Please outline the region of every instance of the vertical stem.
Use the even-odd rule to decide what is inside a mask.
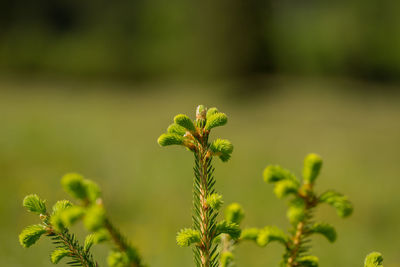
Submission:
[[[109,219],[107,218],[105,221],[105,227],[109,233],[113,241],[120,251],[124,252],[128,252],[127,251],[130,247],[126,240],[121,234],[113,225]],[[139,267],[140,265],[139,259],[135,261],[134,259],[130,259],[130,267]]]
[[[208,207],[206,203],[206,199],[208,195],[208,186],[207,182],[208,172],[207,173],[208,165],[208,161],[206,157],[206,153],[204,150],[204,143],[201,150],[198,154],[200,161],[200,183],[200,211],[201,223],[200,227],[201,233],[201,240],[200,253],[202,265],[204,267],[210,267],[210,252],[211,238],[209,234],[209,218]]]
[[[288,259],[287,263],[287,267],[292,267],[297,266],[297,263],[295,261],[297,257],[298,252],[302,241],[302,239],[305,223],[306,222],[302,221],[297,224],[297,229],[294,237],[293,238],[293,243],[294,247],[292,248],[290,252],[290,256]]]
[[[300,193],[299,196],[304,199],[305,203],[304,212],[304,219],[297,223],[295,235],[292,238],[292,246],[288,246],[289,249],[288,254],[289,256],[287,262],[287,267],[295,267],[299,265],[296,260],[299,255],[303,241],[303,239],[307,233],[307,226],[312,216],[311,214],[312,210],[317,204],[317,203],[313,194],[309,195],[309,194],[304,195]],[[312,190],[311,186],[308,190]],[[308,191],[311,192],[313,191]]]

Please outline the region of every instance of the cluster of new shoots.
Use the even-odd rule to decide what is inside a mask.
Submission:
[[[75,173],[71,173],[66,175],[61,179],[61,183],[65,191],[78,201],[76,205],[67,200],[58,201],[53,207],[51,212],[47,212],[45,201],[41,200],[37,195],[29,195],[23,200],[23,205],[29,211],[38,214],[41,220],[41,224],[29,226],[23,230],[19,237],[21,245],[25,247],[29,247],[35,243],[42,235],[50,236],[53,242],[57,247],[51,255],[51,262],[57,263],[66,256],[73,259],[67,263],[73,266],[98,266],[91,255],[90,250],[93,245],[107,241],[114,242],[113,248],[110,252],[108,259],[109,266],[114,267],[138,267],[143,266],[139,255],[137,251],[117,229],[112,224],[106,214],[101,196],[101,191],[98,185],[89,179],[85,179],[80,175]],[[70,234],[68,228],[80,220],[83,221],[84,226],[91,233],[86,237],[83,247],[79,244],[74,235]]]
[[[310,154],[305,158],[303,172],[303,180],[299,179],[291,172],[279,166],[267,166],[264,172],[264,181],[274,185],[274,193],[279,199],[290,198],[288,202],[289,206],[287,216],[292,226],[288,233],[274,226],[267,226],[262,229],[254,229],[244,230],[243,233],[248,240],[253,240],[258,245],[262,247],[267,245],[271,242],[277,242],[283,245],[285,250],[281,264],[282,267],[318,267],[318,258],[309,254],[310,244],[310,237],[315,234],[319,234],[323,236],[330,242],[334,242],[338,236],[335,229],[332,225],[322,222],[315,222],[313,212],[318,205],[325,203],[334,207],[338,215],[343,218],[348,216],[352,213],[353,209],[352,205],[347,197],[335,191],[327,191],[321,194],[316,193],[315,188],[315,183],[322,166],[322,159],[317,154]]]
[[[85,245],[83,246],[77,241],[75,236],[65,227],[60,227],[59,219],[65,210],[77,208],[68,200],[57,201],[49,212],[44,201],[38,196],[34,194],[25,197],[23,201],[23,206],[29,211],[39,216],[40,222],[39,224],[31,225],[22,230],[21,234],[19,236],[20,243],[23,247],[28,248],[35,244],[42,236],[48,236],[57,248],[51,253],[50,258],[52,263],[56,264],[65,257],[69,259],[69,264],[73,266],[77,266],[94,267],[99,265],[94,261],[90,250],[90,246]]]
[[[194,259],[197,266],[208,267],[214,267],[219,265],[219,248],[218,237],[222,234],[226,234],[236,241],[240,236],[241,230],[236,222],[225,220],[218,222],[216,218],[223,203],[222,196],[215,192],[215,179],[213,175],[214,169],[211,164],[213,157],[217,156],[224,162],[228,161],[233,150],[233,146],[230,141],[223,139],[219,139],[209,142],[209,136],[210,132],[213,128],[225,125],[227,122],[227,116],[214,108],[207,109],[203,105],[199,105],[196,111],[196,118],[193,122],[187,115],[179,114],[174,117],[174,123],[169,126],[166,133],[161,135],[158,139],[158,143],[162,146],[175,145],[180,145],[185,147],[194,154],[195,163],[194,168],[193,201],[193,226],[179,231],[177,237],[177,242],[179,246],[194,246]]]

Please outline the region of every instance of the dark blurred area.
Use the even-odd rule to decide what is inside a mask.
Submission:
[[[159,0],[137,1],[120,0],[116,1],[39,0],[35,1],[21,0],[2,0],[0,6],[0,71],[4,73],[51,73],[71,75],[82,77],[113,77],[138,80],[191,77],[212,78],[245,78],[267,74],[314,75],[341,76],[378,81],[400,81],[400,1],[388,0],[313,1],[269,0],[202,1],[198,2],[177,0],[163,1]]]

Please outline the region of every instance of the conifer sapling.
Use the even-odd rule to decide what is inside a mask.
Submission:
[[[213,175],[214,171],[212,164],[212,158],[217,156],[224,162],[228,161],[233,150],[233,146],[230,141],[223,139],[218,139],[209,143],[209,136],[211,129],[227,124],[227,116],[214,108],[207,109],[203,105],[199,105],[196,111],[196,118],[193,122],[188,116],[181,114],[175,116],[174,123],[167,128],[167,133],[163,134],[158,138],[158,142],[161,146],[176,145],[180,145],[186,148],[193,153],[195,162],[194,171],[193,198],[193,224],[192,228],[187,228],[180,231],[177,236],[177,243],[181,246],[186,246],[193,245],[194,257],[196,266],[207,267],[215,267],[219,265],[219,247],[218,242],[214,242],[219,235],[223,234],[227,234],[234,239],[238,239],[240,235],[241,231],[238,224],[224,220],[218,223],[216,218],[223,203],[222,196],[215,192],[215,179]],[[228,261],[227,256],[221,261]]]

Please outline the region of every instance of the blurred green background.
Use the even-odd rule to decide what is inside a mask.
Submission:
[[[52,266],[49,259],[51,244],[45,239],[31,249],[23,249],[18,243],[17,236],[23,227],[38,220],[22,208],[21,201],[26,194],[37,193],[52,205],[56,200],[67,198],[59,183],[61,176],[69,171],[79,172],[99,183],[103,189],[105,204],[112,218],[140,249],[146,263],[152,266],[193,266],[191,249],[178,248],[175,243],[176,231],[191,224],[192,156],[182,148],[161,149],[155,141],[179,112],[193,116],[198,103],[217,107],[230,116],[228,125],[214,131],[213,136],[230,139],[236,147],[232,158],[227,164],[215,160],[218,191],[224,195],[225,203],[240,202],[246,211],[244,226],[262,226],[274,224],[287,228],[285,203],[275,198],[271,187],[262,181],[262,171],[267,164],[280,164],[300,175],[304,156],[311,151],[321,154],[325,161],[317,190],[335,189],[348,195],[355,205],[355,213],[343,221],[328,207],[321,208],[316,216],[335,225],[340,236],[334,245],[316,236],[313,250],[324,267],[361,266],[365,255],[374,249],[384,253],[386,267],[400,267],[400,166],[399,162],[400,138],[400,1],[267,1],[249,0],[192,2],[177,0],[167,1],[49,1],[5,0],[0,3],[0,222],[0,266]],[[249,242],[237,248],[237,266],[277,266],[283,249],[274,244],[267,248],[259,248]],[[101,264],[105,267],[106,246],[97,246],[94,251]],[[79,224],[74,229],[82,237],[84,232]]]

